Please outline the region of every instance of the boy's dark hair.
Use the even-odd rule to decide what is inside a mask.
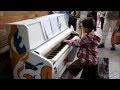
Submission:
[[[92,17],[89,17],[85,18],[82,22],[83,27],[88,28],[90,32],[95,28],[95,22],[93,18]]]

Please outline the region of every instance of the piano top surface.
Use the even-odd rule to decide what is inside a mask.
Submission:
[[[30,45],[30,49],[33,49],[48,41],[49,41],[49,39],[51,39],[62,32],[63,31],[61,31],[55,35],[52,36],[54,37],[52,37],[48,39],[46,39],[44,34],[43,36],[44,31],[41,25],[41,18],[48,18],[56,16],[59,17],[60,16],[64,16],[64,14],[51,14],[53,15],[49,15],[33,18],[35,19],[28,19],[24,20],[11,23],[7,23],[11,25],[17,25],[18,27],[21,26],[25,26],[27,28],[28,36],[30,38],[28,38]],[[63,26],[62,25],[62,29],[64,29],[69,28],[65,26],[67,25]],[[63,19],[61,20],[64,20],[64,21],[59,21],[62,22],[64,25],[65,22],[66,21]],[[24,29],[23,32],[24,34]],[[22,29],[21,27],[20,29]]]

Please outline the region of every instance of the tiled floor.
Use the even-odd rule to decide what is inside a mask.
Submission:
[[[115,51],[111,51],[110,48],[111,46],[110,41],[112,33],[113,32],[109,32],[106,40],[105,47],[106,48],[100,48],[98,49],[99,57],[105,57],[109,58],[109,78],[112,79],[120,79],[120,45],[116,45],[116,50]],[[102,34],[101,36],[102,32],[100,28],[99,27],[95,33],[99,36],[102,37]]]

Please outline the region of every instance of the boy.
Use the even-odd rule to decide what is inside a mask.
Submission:
[[[100,42],[100,38],[97,36],[93,34],[92,30],[93,30],[95,26],[95,21],[90,17],[88,17],[82,21],[82,28],[84,33],[86,33],[86,34],[83,38],[74,40],[63,40],[63,42],[67,43],[75,47],[79,47],[80,48],[77,54],[77,56],[79,59],[72,63],[68,69],[67,69],[69,73],[68,74],[68,78],[71,79],[75,76],[77,76],[77,75],[83,68],[82,77],[84,79],[91,79],[95,78],[97,64],[98,52],[97,53],[96,48],[99,42]]]

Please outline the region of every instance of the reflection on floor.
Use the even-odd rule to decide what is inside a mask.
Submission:
[[[109,79],[120,79],[120,45],[116,45],[116,49],[117,50],[113,51],[110,50],[111,46],[110,42],[112,33],[111,30],[108,34],[105,45],[105,48],[100,48],[98,49],[99,57],[105,57],[109,58]],[[101,36],[102,32],[100,28],[99,27],[95,33],[99,36],[102,37],[102,34]]]

